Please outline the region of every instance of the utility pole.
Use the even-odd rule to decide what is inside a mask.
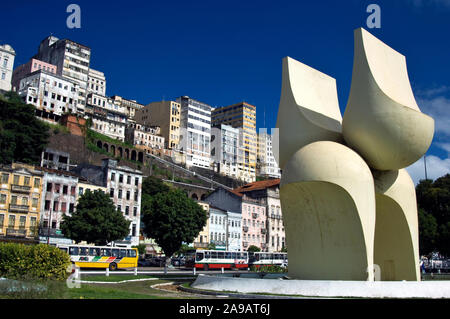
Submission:
[[[426,159],[426,154],[424,154],[424,161],[425,175],[425,177],[426,181],[428,178],[427,179],[427,174]]]

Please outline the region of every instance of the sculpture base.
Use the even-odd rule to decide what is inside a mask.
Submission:
[[[279,295],[294,296],[338,298],[450,298],[450,281],[425,281],[420,282],[412,281],[377,281],[373,282],[361,281],[331,281],[309,280],[258,279],[226,277],[207,275],[199,275],[196,280],[192,285],[192,288],[210,290],[221,292],[254,293],[263,293]]]

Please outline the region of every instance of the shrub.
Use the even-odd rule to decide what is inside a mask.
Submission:
[[[68,276],[67,268],[71,264],[69,255],[55,247],[44,244],[32,245],[27,245],[11,243],[0,243],[0,276],[4,276],[11,279],[65,280]]]
[[[276,265],[265,265],[263,266],[258,267],[254,266],[251,266],[250,269],[251,271],[265,273],[282,273],[287,272],[287,268]]]

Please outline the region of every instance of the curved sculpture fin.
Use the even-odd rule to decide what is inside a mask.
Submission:
[[[381,274],[381,280],[411,280],[415,281],[420,280],[419,260],[418,227],[418,220],[415,187],[413,182],[408,173],[405,169],[391,171],[373,171],[375,185],[376,199],[376,219],[374,249],[374,263],[380,266]]]
[[[405,57],[388,46],[361,28],[354,31],[355,41],[352,81],[350,93],[343,119],[342,132],[347,145],[357,151],[367,162],[370,167],[379,170],[394,170],[406,167],[418,160],[427,150],[431,143],[434,132],[434,119],[420,112],[411,89],[407,73]]]
[[[284,167],[290,157],[301,147],[315,141],[321,140],[342,141],[341,130],[342,117],[339,108],[335,79],[304,64],[289,57],[285,57],[283,61],[282,88],[276,128],[279,128],[279,145],[283,145],[279,149],[279,154],[275,153],[275,157],[280,169]]]
[[[297,279],[348,280],[373,280],[373,244],[375,228],[375,198],[373,178],[370,169],[360,156],[348,147],[332,141],[320,141],[306,145],[295,153],[286,165],[281,178],[280,197],[286,234],[286,242],[289,252],[289,276]]]

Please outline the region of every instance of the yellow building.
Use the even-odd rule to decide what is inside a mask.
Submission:
[[[202,230],[194,241],[194,248],[199,249],[207,249],[209,242],[210,244],[209,233],[209,204],[201,202],[196,202],[204,209],[208,216],[206,224]]]
[[[146,126],[159,126],[161,130],[160,133],[164,138],[165,144],[165,148],[170,150],[177,149],[179,143],[181,107],[180,104],[174,101],[163,101],[159,102],[154,102],[147,105],[143,108],[136,111],[134,119],[137,123]]]
[[[31,165],[19,163],[13,163],[10,165],[0,165],[0,172],[1,176],[0,185],[0,240],[5,241],[38,241],[38,230],[40,218],[41,197],[44,173]]]
[[[238,178],[239,178],[247,182],[254,182],[256,179],[256,170],[258,142],[256,128],[256,107],[245,102],[235,104],[213,109],[211,117],[212,126],[223,124],[229,125],[235,128],[239,128],[238,173]]]

